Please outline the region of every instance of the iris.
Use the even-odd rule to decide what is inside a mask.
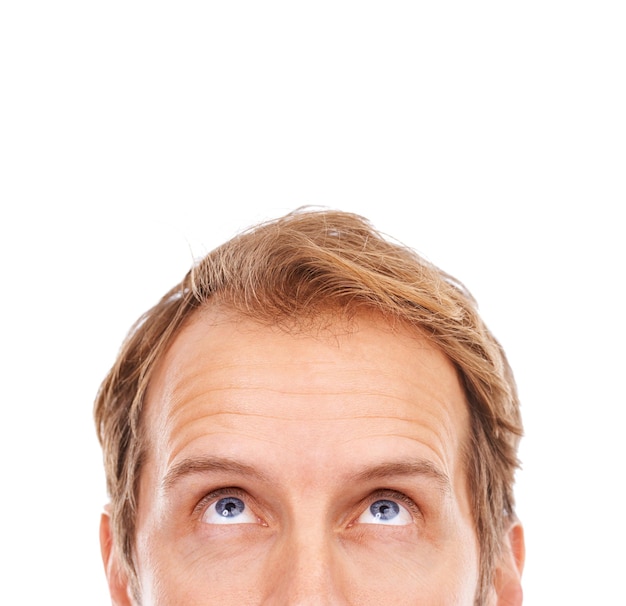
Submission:
[[[400,509],[398,504],[393,501],[387,500],[379,500],[370,505],[370,513],[376,518],[383,521],[391,520],[399,514]]]
[[[216,512],[221,516],[228,518],[236,517],[242,514],[245,509],[245,505],[243,501],[234,497],[225,497],[216,502],[215,507]]]

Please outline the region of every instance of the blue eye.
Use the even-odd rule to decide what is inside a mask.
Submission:
[[[242,514],[245,509],[245,504],[239,499],[232,497],[219,499],[215,505],[215,509],[218,514],[224,517],[233,518]]]
[[[413,523],[413,517],[406,507],[394,500],[386,499],[381,499],[372,503],[368,509],[358,517],[357,522],[363,524],[379,524],[399,526]]]
[[[371,514],[377,519],[384,521],[392,520],[394,518],[400,513],[400,509],[398,504],[392,501],[386,500],[382,500],[374,502],[370,507]]]
[[[258,519],[246,506],[243,500],[232,496],[228,496],[219,499],[210,505],[202,516],[202,522],[209,524],[242,524],[259,523]]]

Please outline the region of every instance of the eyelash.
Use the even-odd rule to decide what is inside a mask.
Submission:
[[[416,503],[409,497],[403,493],[392,489],[378,489],[371,493],[362,501],[363,506],[360,512],[348,526],[352,526],[365,509],[370,506],[378,500],[387,499],[398,501],[407,508],[412,515],[417,518],[422,518],[422,512]],[[222,497],[235,497],[242,500],[247,506],[251,500],[250,495],[242,489],[235,487],[227,487],[212,491],[204,496],[194,508],[194,514],[201,517],[207,509],[212,504]]]
[[[227,488],[222,488],[212,491],[203,497],[200,501],[194,508],[194,514],[201,517],[207,508],[221,497],[235,497],[243,501],[247,504],[251,500],[249,494],[237,487],[225,487]]]
[[[378,489],[369,495],[363,502],[368,507],[379,500],[386,499],[397,501],[404,505],[415,518],[422,518],[422,512],[416,503],[409,497],[403,493],[392,489]]]

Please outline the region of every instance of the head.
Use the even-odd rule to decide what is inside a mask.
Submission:
[[[450,584],[449,595],[432,603],[477,604],[520,603],[519,577],[524,546],[514,510],[513,486],[521,424],[515,384],[504,353],[479,316],[473,299],[461,284],[407,248],[389,241],[358,216],[342,212],[302,211],[253,228],[211,252],[134,325],[98,395],[95,408],[97,430],[103,449],[110,502],[103,518],[101,537],[111,592],[117,603],[202,603],[194,593],[178,594],[159,576],[180,565],[190,588],[201,563],[211,563],[216,554],[202,554],[203,544],[226,546],[239,571],[223,576],[232,596],[245,603],[289,603],[290,597],[306,595],[306,583],[333,586],[337,594],[364,604],[396,591],[397,603],[411,603],[425,577],[443,575],[440,589],[423,589],[432,600],[434,590],[446,592],[447,566],[466,578]],[[277,571],[270,588],[253,597],[245,581],[246,575],[272,576],[267,570]],[[390,586],[374,577],[369,552],[391,563]],[[332,580],[305,564],[326,559],[338,573]],[[272,452],[288,453],[277,461]],[[196,545],[195,530],[204,534]],[[293,529],[309,528],[307,536]],[[210,586],[219,591],[219,578]]]

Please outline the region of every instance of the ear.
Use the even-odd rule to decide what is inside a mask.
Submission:
[[[108,511],[108,507],[105,507],[105,512],[101,515],[100,530],[100,540],[101,552],[111,598],[113,606],[132,606],[133,602],[130,598],[130,588],[127,576],[122,565],[121,561],[113,542],[113,538],[111,528],[111,519]]]
[[[514,519],[505,537],[500,564],[496,569],[495,580],[495,592],[497,596],[496,606],[521,606],[523,598],[521,583],[521,578],[525,557],[525,547],[523,529],[519,521]]]

